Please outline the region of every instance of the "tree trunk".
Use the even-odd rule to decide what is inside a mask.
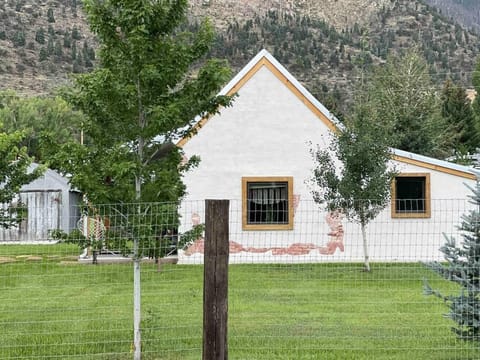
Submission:
[[[367,239],[366,236],[366,224],[362,222],[361,224],[362,236],[363,241],[364,259],[364,267],[365,271],[370,272],[369,256]]]
[[[134,312],[133,316],[134,336],[133,352],[134,360],[141,360],[141,279],[141,269],[140,265],[141,257],[141,253],[139,247],[139,240],[138,235],[135,235],[134,240],[134,285],[134,294],[133,298]],[[137,156],[139,168],[135,177],[135,196],[137,203],[141,198],[142,172],[140,169],[143,163],[145,139],[139,135],[138,140]],[[138,109],[139,116],[138,121],[139,127],[143,130],[145,126],[145,119],[143,111],[143,105],[141,99],[141,91],[139,78],[137,81]],[[138,205],[138,216],[140,216],[140,205]]]
[[[141,281],[140,274],[141,270],[140,266],[141,256],[139,246],[139,240],[137,233],[134,237],[133,251],[134,273],[133,285],[134,289],[133,299],[134,311],[133,317],[134,335],[133,352],[134,356],[134,360],[141,360],[141,327],[140,329],[141,321]],[[141,192],[141,179],[138,175],[135,178],[136,195],[136,199],[139,200]],[[140,207],[138,204],[138,216],[140,216]]]
[[[141,332],[140,328],[141,318],[141,299],[140,292],[141,294],[140,277],[140,259],[137,255],[134,259],[134,342],[133,346],[134,352],[134,360],[141,360]],[[138,252],[138,240],[137,243],[137,254]]]

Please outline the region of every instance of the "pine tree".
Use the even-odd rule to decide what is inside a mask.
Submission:
[[[47,18],[48,22],[53,23],[55,22],[54,13],[52,8],[48,8],[47,13]]]
[[[44,44],[45,42],[45,31],[43,27],[41,27],[36,31],[35,38],[36,42],[38,42],[40,44]]]
[[[89,49],[87,41],[85,40],[83,44],[82,53],[83,57],[85,60],[89,59],[89,55],[88,50]]]
[[[54,52],[54,41],[52,37],[49,37],[47,43],[47,51],[48,55],[52,55]]]
[[[58,40],[57,40],[54,45],[54,53],[57,58],[61,58],[63,55],[63,51],[61,42]]]
[[[387,61],[384,66],[375,68],[369,86],[370,99],[372,108],[376,108],[382,115],[382,122],[390,127],[393,143],[389,144],[399,149],[429,156],[445,156],[446,149],[451,135],[445,129],[444,120],[439,112],[439,107],[437,91],[430,76],[428,63],[417,48],[411,48],[403,55],[399,57],[392,55],[388,56]]]
[[[81,39],[81,35],[79,30],[75,25],[72,30],[72,38],[75,40],[79,40]]]
[[[48,53],[46,48],[44,47],[43,46],[40,50],[39,55],[39,61],[43,61],[48,59]]]
[[[474,152],[479,145],[479,141],[480,137],[476,128],[474,115],[470,101],[467,96],[465,89],[449,80],[445,84],[441,96],[441,115],[446,120],[446,124],[451,128],[452,139],[454,150],[458,151],[462,147],[467,151],[471,153]]]
[[[68,30],[67,30],[64,35],[63,42],[63,47],[67,48],[71,48],[72,39]]]
[[[78,73],[82,73],[83,67],[79,58],[77,57],[73,62],[73,67],[72,69],[73,73],[77,74]]]
[[[19,30],[15,32],[12,39],[12,42],[15,47],[20,47],[25,46],[26,42],[25,36],[25,32],[23,30]]]
[[[75,19],[77,16],[77,2],[76,0],[72,0],[71,5],[71,6],[72,13]]]
[[[71,57],[72,61],[75,61],[77,57],[77,50],[76,41],[74,41],[72,42]]]
[[[447,280],[457,283],[461,287],[459,295],[443,295],[439,290],[433,290],[426,281],[424,289],[426,295],[434,295],[445,301],[450,310],[447,315],[451,319],[458,324],[452,330],[460,339],[480,341],[480,183],[477,183],[476,188],[472,189],[473,195],[470,196],[474,208],[468,213],[462,216],[462,222],[460,228],[462,234],[463,240],[461,244],[457,244],[453,237],[446,237],[446,244],[439,249],[444,255],[447,264],[436,262],[428,263],[425,265]]]
[[[55,30],[52,25],[48,25],[48,30],[47,30],[49,37],[55,38],[56,37]]]

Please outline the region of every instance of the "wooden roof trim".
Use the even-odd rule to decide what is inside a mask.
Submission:
[[[267,62],[266,58],[262,57],[260,61],[259,61],[241,78],[232,88],[227,91],[226,95],[231,96],[238,92]]]
[[[267,68],[285,85],[296,95],[298,99],[312,111],[331,131],[335,132],[339,131],[338,130],[337,126],[316,106],[299,90],[297,86],[296,86],[276,67],[269,61],[265,57],[262,60]]]
[[[392,159],[401,162],[437,171],[445,173],[452,175],[461,177],[472,180],[476,180],[478,178],[475,174],[455,169],[449,168],[442,166],[425,162],[418,160],[405,157],[397,155],[393,155]]]
[[[226,91],[226,95],[231,96],[238,92],[260,69],[264,66],[272,72],[289,90],[316,115],[331,131],[336,132],[338,129],[336,125],[314,104],[303,94],[301,90],[288,79],[281,70],[276,67],[266,56],[262,56],[260,60],[252,66],[236,84]],[[204,126],[209,119],[209,117],[204,117],[194,125],[194,133]],[[183,147],[194,134],[183,138],[178,141],[177,146]]]
[[[248,82],[253,75],[256,74],[261,67],[264,66],[266,60],[264,56],[263,58],[252,67],[233,87],[226,92],[226,96],[233,96],[239,89],[243,87],[246,82]],[[195,124],[193,130],[193,134],[182,138],[177,144],[178,147],[183,147],[194,134],[202,127],[203,127],[210,117],[206,116],[201,119],[200,121]]]
[[[183,137],[177,142],[176,146],[182,148],[196,133],[200,128],[204,126],[205,123],[209,120],[209,116],[205,116],[193,126],[193,128],[192,133],[191,133],[188,135]]]

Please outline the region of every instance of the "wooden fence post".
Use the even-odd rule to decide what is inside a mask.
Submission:
[[[204,292],[203,297],[204,301],[203,314],[203,360],[228,360],[227,333],[228,301],[228,268],[229,246],[229,200],[206,200],[205,205],[206,210],[205,221],[204,277]]]

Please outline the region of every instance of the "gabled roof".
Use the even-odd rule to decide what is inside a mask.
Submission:
[[[236,93],[263,67],[267,68],[289,89],[332,131],[336,131],[343,126],[330,111],[326,108],[302,85],[298,81],[293,75],[270,54],[267,50],[263,49],[220,91],[218,95],[226,95],[230,96]],[[393,160],[462,177],[475,180],[480,174],[477,170],[468,167],[397,149],[392,149],[393,156]],[[195,127],[197,131],[210,119],[207,117],[196,119],[196,123]],[[190,137],[185,137],[177,140],[176,145],[180,147],[187,143]]]
[[[29,191],[45,191],[49,190],[53,191],[59,190],[64,191],[62,190],[77,191],[72,189],[68,179],[57,172],[51,169],[46,169],[44,173],[38,178],[34,180],[30,183],[22,186],[20,191],[24,192]],[[40,165],[36,163],[31,163],[29,166],[27,171],[30,173]]]
[[[300,84],[297,79],[271,55],[267,50],[263,49],[220,91],[218,95],[226,95],[230,96],[236,93],[263,67],[267,68],[284,84],[332,131],[336,131],[340,124],[333,114],[320,103],[304,86]],[[197,130],[203,126],[209,119],[208,117],[197,119],[197,123],[195,126]],[[175,144],[181,147],[189,140],[189,137],[184,137]]]

